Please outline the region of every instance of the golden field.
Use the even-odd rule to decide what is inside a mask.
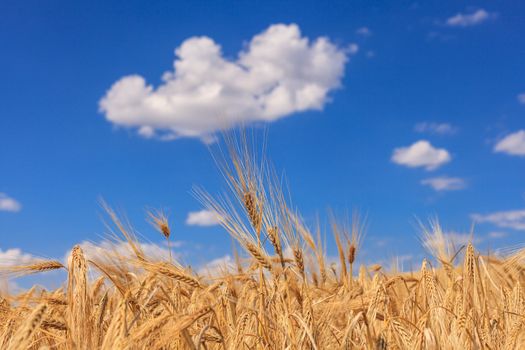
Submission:
[[[525,349],[524,252],[518,251],[506,256],[490,256],[479,254],[471,243],[456,248],[436,223],[424,230],[423,240],[430,255],[416,272],[387,271],[380,265],[358,265],[364,226],[356,214],[349,222],[332,216],[330,232],[307,226],[288,198],[286,188],[267,162],[256,160],[245,141],[237,142],[229,140],[226,150],[215,156],[228,185],[229,195],[213,196],[199,189],[194,192],[205,207],[216,212],[220,223],[236,242],[234,266],[214,269],[200,274],[172,259],[160,260],[144,253],[132,229],[110,209],[106,207],[116,232],[126,244],[131,254],[125,256],[109,249],[102,260],[87,260],[80,246],[73,247],[67,262],[42,260],[26,266],[0,267],[5,276],[18,276],[55,270],[67,270],[67,280],[62,288],[55,290],[32,289],[16,294],[0,294],[0,349],[312,349]],[[167,217],[161,212],[151,212],[149,219],[168,242],[173,237]],[[327,258],[325,237],[332,233],[337,244],[338,258],[334,261]]]

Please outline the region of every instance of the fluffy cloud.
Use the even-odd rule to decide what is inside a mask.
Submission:
[[[503,211],[496,212],[484,215],[480,214],[472,214],[471,217],[474,220],[479,223],[490,223],[498,227],[505,228],[509,228],[517,230],[525,230],[525,208],[520,210]]]
[[[470,13],[459,13],[451,17],[446,20],[446,25],[453,27],[466,27],[478,25],[496,16],[494,13],[490,13],[483,9],[478,10]]]
[[[417,123],[414,127],[414,131],[421,133],[429,133],[443,135],[449,135],[453,134],[457,132],[457,128],[454,126],[448,123],[425,122],[420,122],[422,123]]]
[[[17,212],[21,211],[21,204],[17,201],[6,194],[4,193],[0,193],[0,211]]]
[[[5,250],[0,249],[0,292],[11,293],[17,293],[22,291],[22,289],[8,274],[4,275],[2,272],[2,268],[7,268],[8,271],[10,266],[18,266],[31,264],[37,262],[41,259],[31,254],[23,252],[20,248],[12,248]]]
[[[443,176],[441,177],[428,178],[421,181],[421,184],[432,187],[436,191],[447,191],[460,190],[466,188],[466,183],[462,178],[452,177]]]
[[[522,94],[518,94],[517,98],[519,103],[524,104],[525,104],[525,93],[520,93]]]
[[[412,146],[396,148],[393,152],[391,159],[394,163],[410,167],[423,167],[427,170],[433,170],[450,161],[451,157],[448,151],[445,149],[434,148],[427,140],[420,140],[411,145]]]
[[[187,217],[186,222],[187,225],[196,226],[211,226],[218,225],[220,222],[216,212],[209,210],[200,210],[202,211],[190,212]]]
[[[108,121],[120,126],[138,128],[138,133],[145,137],[157,137],[168,139],[179,137],[193,137],[206,138],[217,131],[252,122],[271,122],[298,112],[310,110],[321,110],[329,100],[329,92],[339,87],[344,73],[344,67],[349,55],[356,52],[358,47],[354,44],[347,48],[340,48],[323,36],[312,41],[302,35],[298,26],[294,24],[288,25],[276,24],[252,38],[244,50],[240,52],[235,60],[224,57],[220,46],[208,37],[192,37],[183,42],[175,51],[174,71],[167,72],[163,75],[161,84],[157,87],[147,84],[144,78],[138,75],[126,76],[115,82],[99,103],[100,110],[104,113]]]
[[[516,132],[508,135],[501,140],[495,145],[494,150],[496,152],[506,153],[512,155],[521,156],[525,156],[525,130],[520,130]]]
[[[38,260],[36,257],[30,254],[22,252],[19,248],[13,248],[4,251],[0,249],[0,266],[13,266],[29,264]]]

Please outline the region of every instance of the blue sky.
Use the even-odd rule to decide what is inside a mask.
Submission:
[[[197,184],[215,194],[225,187],[207,150],[217,130],[245,123],[268,132],[268,155],[289,180],[293,200],[308,222],[332,208],[340,212],[354,207],[368,214],[368,230],[365,245],[371,259],[397,255],[420,257],[416,218],[438,217],[447,231],[461,241],[475,219],[478,244],[483,249],[519,245],[525,232],[525,40],[525,4],[517,1],[484,2],[440,1],[382,3],[366,1],[336,2],[183,2],[108,1],[72,2],[3,1],[0,5],[0,92],[0,258],[14,260],[32,255],[61,258],[74,244],[88,240],[99,242],[106,232],[99,197],[126,214],[145,240],[161,244],[161,237],[144,221],[146,208],[165,208],[169,212],[175,240],[182,242],[178,249],[194,265],[230,253],[231,240],[220,227],[194,225],[207,222],[204,214],[187,222],[188,214],[202,209],[190,191]]]

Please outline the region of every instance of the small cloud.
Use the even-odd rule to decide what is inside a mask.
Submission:
[[[4,250],[0,249],[0,293],[18,293],[23,291],[24,289],[15,282],[13,278],[23,276],[23,274],[19,275],[15,273],[10,275],[9,268],[15,266],[25,266],[45,261],[42,258],[23,251],[18,248],[9,248],[11,249]],[[51,282],[50,284],[44,283],[44,285],[48,285],[50,286],[54,284],[54,280],[48,277],[44,280],[47,282]],[[4,272],[9,272],[5,274]]]
[[[510,155],[521,156],[525,156],[525,130],[520,130],[508,135],[498,142],[494,147],[494,152],[505,153]]]
[[[508,234],[505,232],[497,231],[493,231],[488,234],[488,237],[496,239],[498,239],[506,237]]]
[[[22,207],[20,203],[6,194],[4,193],[0,193],[0,211],[14,212],[18,212],[20,211]]]
[[[182,137],[194,137],[206,140],[217,132],[237,126],[260,122],[272,122],[299,112],[322,109],[330,100],[329,93],[340,87],[346,62],[350,56],[359,50],[356,44],[340,48],[326,37],[320,37],[313,40],[303,36],[298,25],[275,24],[252,38],[235,60],[224,56],[220,45],[210,38],[205,36],[188,38],[175,51],[174,70],[164,73],[161,84],[156,87],[147,83],[144,77],[139,75],[127,75],[115,82],[99,102],[99,108],[108,121],[118,126],[137,129],[140,136],[168,141]]]
[[[436,191],[447,191],[460,190],[465,188],[466,184],[465,180],[455,177],[451,177],[443,176],[441,177],[428,178],[421,181],[421,184],[432,187]]]
[[[449,153],[446,149],[441,149],[433,147],[427,140],[420,140],[407,147],[402,147],[394,149],[391,159],[391,161],[397,164],[413,168],[418,167],[423,167],[427,170],[435,170],[452,159]]]
[[[525,104],[525,93],[521,93],[517,95],[518,102],[522,104]]]
[[[479,9],[470,13],[459,13],[451,17],[446,20],[446,25],[452,27],[466,27],[478,25],[496,17],[496,13],[490,13],[483,9]]]
[[[471,217],[475,222],[482,223],[489,223],[502,228],[509,228],[517,230],[525,230],[525,209],[521,209],[519,210],[503,211],[486,214],[485,215],[479,214],[472,214]]]
[[[360,35],[364,37],[368,37],[372,35],[372,33],[370,29],[368,27],[365,26],[358,28],[356,31],[357,34]]]
[[[351,54],[352,55],[356,55],[359,50],[359,46],[357,44],[353,43],[351,44],[349,44],[347,48],[347,53]]]
[[[368,58],[372,58],[375,57],[375,52],[370,50],[371,51],[367,51],[366,53],[366,57]]]
[[[419,122],[414,127],[414,131],[420,133],[428,133],[442,135],[451,135],[457,132],[458,128],[448,123],[425,122]]]
[[[192,226],[214,226],[219,224],[220,222],[218,215],[216,212],[209,210],[200,210],[202,211],[190,212],[186,220],[186,224]]]
[[[17,248],[12,248],[4,251],[0,248],[0,266],[9,266],[26,265],[36,261],[37,257],[27,253],[24,253],[21,249]]]

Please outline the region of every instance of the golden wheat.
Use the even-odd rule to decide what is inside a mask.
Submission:
[[[431,255],[423,260],[420,271],[411,272],[387,272],[382,265],[359,266],[358,275],[354,277],[353,266],[359,263],[363,227],[355,215],[350,226],[332,218],[332,233],[337,246],[338,258],[327,258],[323,241],[327,235],[318,226],[316,236],[286,200],[279,183],[249,157],[245,145],[229,145],[232,166],[223,165],[233,198],[224,201],[199,191],[199,197],[208,209],[216,211],[224,228],[239,244],[235,247],[236,269],[214,269],[210,274],[199,274],[172,258],[165,262],[145,254],[131,229],[107,206],[108,214],[130,250],[129,254],[107,250],[106,259],[87,260],[81,247],[75,245],[68,258],[66,287],[51,291],[35,287],[15,294],[0,293],[0,349],[306,349],[525,349],[525,298],[523,294],[525,249],[507,257],[481,255],[471,243],[459,248],[449,243],[436,221],[424,230],[424,242]],[[25,266],[1,266],[0,273],[7,276],[17,276],[65,268],[59,261],[39,261]],[[161,211],[147,216],[168,242],[171,234],[166,216]]]

